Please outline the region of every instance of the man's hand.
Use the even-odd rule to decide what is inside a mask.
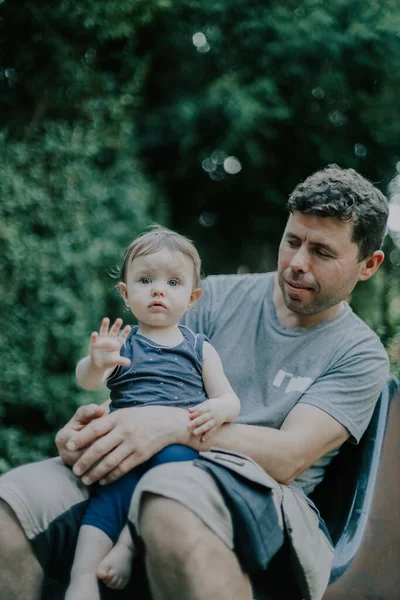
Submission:
[[[95,404],[91,404],[79,407],[75,414],[71,419],[56,435],[55,442],[61,459],[68,465],[72,466],[80,457],[84,451],[83,447],[75,450],[71,450],[67,447],[70,440],[79,432],[90,423],[97,419],[101,418],[108,410],[108,405],[109,401],[100,406]]]
[[[102,484],[109,483],[117,479],[139,464],[147,460],[157,452],[166,446],[175,443],[189,445],[190,434],[187,427],[188,416],[186,410],[172,407],[159,406],[149,407],[144,406],[139,408],[127,408],[118,410],[93,420],[83,428],[74,431],[69,437],[66,446],[70,453],[80,453],[80,457],[74,464],[74,473],[82,478],[83,483],[88,485],[98,481]]]

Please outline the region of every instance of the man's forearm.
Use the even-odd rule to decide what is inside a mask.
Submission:
[[[289,483],[303,470],[302,462],[294,446],[292,437],[289,432],[266,427],[241,424],[227,424],[220,427],[206,444],[202,444],[195,440],[190,440],[190,445],[197,450],[206,450],[212,447],[216,447],[237,452],[248,456],[256,462],[272,477],[280,483]]]

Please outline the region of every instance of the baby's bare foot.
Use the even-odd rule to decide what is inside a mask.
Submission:
[[[133,559],[135,554],[132,542],[128,545],[119,539],[116,544],[104,558],[99,565],[96,575],[104,584],[113,589],[123,589],[128,583],[130,579]]]

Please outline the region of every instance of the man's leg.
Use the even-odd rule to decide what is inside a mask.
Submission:
[[[55,581],[59,587],[67,585],[80,522],[87,504],[88,490],[73,473],[71,469],[65,466],[60,459],[50,459],[29,464],[13,469],[0,477],[0,596],[8,599],[19,600],[32,600],[40,597],[43,578],[45,589]],[[56,598],[55,592],[46,593],[46,598]]]
[[[8,600],[37,600],[40,596],[43,577],[43,572],[32,550],[31,546],[17,520],[15,514],[5,501],[0,500],[0,584],[1,596]]]
[[[213,597],[222,600],[251,600],[252,596],[251,585],[247,576],[242,571],[235,554],[205,523],[190,510],[177,501],[153,494],[146,493],[143,498],[140,516],[140,529],[146,550],[146,567],[152,593],[154,600],[208,600]]]

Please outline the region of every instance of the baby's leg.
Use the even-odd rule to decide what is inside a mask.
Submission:
[[[125,525],[116,544],[102,561],[97,571],[97,577],[103,581],[108,587],[115,589],[121,589],[125,587],[129,581],[131,573],[132,564],[135,554],[135,550],[128,526]],[[176,462],[192,460],[198,457],[198,453],[185,446],[179,445],[172,445],[163,449],[143,465],[143,470],[168,462]]]
[[[132,564],[135,554],[135,550],[132,538],[127,525],[123,529],[117,542],[101,562],[97,571],[97,577],[103,581],[107,586],[113,589],[122,589],[128,584],[131,574]]]
[[[71,582],[65,600],[100,600],[97,573],[100,563],[118,541],[121,532],[125,526],[129,507],[132,494],[143,470],[142,466],[134,469],[118,480],[105,486],[95,485],[91,490],[92,495],[83,518],[78,540],[71,576]],[[122,567],[122,572],[126,571],[126,559]],[[132,556],[132,550],[128,553]]]
[[[182,445],[175,444],[166,447],[153,456],[146,464],[148,468],[152,468],[159,465],[166,463],[173,462],[181,462],[193,460],[199,457],[198,452],[186,446]]]
[[[71,576],[70,584],[66,593],[65,600],[100,600],[100,595],[96,571],[99,564],[108,553],[112,547],[113,543],[109,536],[101,530],[90,525],[82,525],[80,529]]]

